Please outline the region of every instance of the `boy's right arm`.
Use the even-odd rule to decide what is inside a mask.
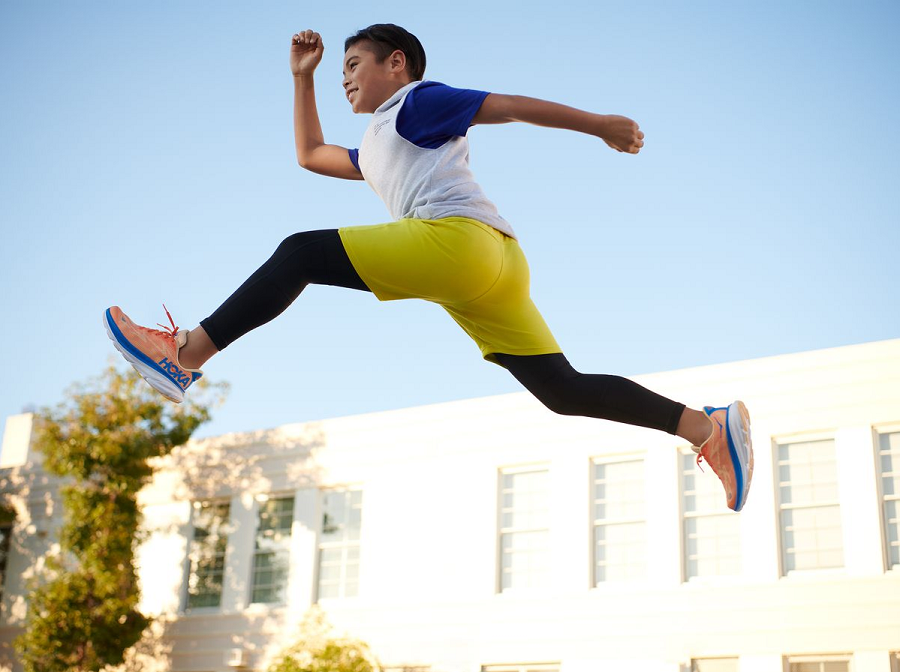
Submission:
[[[320,35],[308,30],[296,34],[292,37],[290,61],[294,82],[294,128],[296,152],[299,165],[313,172],[333,177],[356,180],[363,180],[362,175],[350,159],[347,148],[325,143],[317,111],[313,79],[314,71],[321,60],[324,49]]]

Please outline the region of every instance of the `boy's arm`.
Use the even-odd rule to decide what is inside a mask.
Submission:
[[[644,134],[633,120],[617,115],[599,115],[549,101],[521,96],[490,93],[484,100],[472,123],[477,124],[495,124],[519,121],[549,127],[572,130],[594,135],[604,140],[609,146],[618,151],[637,154],[643,146]]]
[[[324,49],[320,35],[311,31],[304,31],[293,36],[291,46],[291,68],[294,79],[294,129],[296,152],[299,165],[313,172],[333,177],[362,181],[363,177],[351,161],[347,148],[325,143],[317,111],[313,78],[313,74],[321,59]]]

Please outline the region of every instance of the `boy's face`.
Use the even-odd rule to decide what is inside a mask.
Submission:
[[[354,113],[372,113],[393,94],[411,81],[406,71],[405,55],[399,50],[395,51],[382,62],[378,63],[374,52],[370,50],[368,40],[361,40],[349,48],[344,56],[343,87]]]

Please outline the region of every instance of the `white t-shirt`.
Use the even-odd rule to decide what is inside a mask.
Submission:
[[[467,131],[488,92],[453,88],[437,82],[416,81],[401,88],[375,111],[359,148],[349,150],[351,159],[366,181],[385,203],[393,219],[437,219],[456,216],[478,220],[512,237],[516,235],[509,223],[499,215],[496,207],[486,196],[469,169]]]

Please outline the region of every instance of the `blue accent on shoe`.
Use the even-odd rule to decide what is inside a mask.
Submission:
[[[742,499],[744,490],[743,483],[743,468],[740,462],[731,432],[730,427],[730,415],[733,404],[726,408],[726,434],[730,455],[734,466],[736,485],[736,497],[734,511],[740,511],[743,505]]]
[[[175,378],[165,369],[149,358],[132,344],[127,339],[118,327],[111,315],[110,309],[106,310],[106,319],[112,333],[118,343],[131,354],[145,364],[164,374],[175,385],[182,389]],[[199,376],[192,378],[191,384],[196,380]]]

